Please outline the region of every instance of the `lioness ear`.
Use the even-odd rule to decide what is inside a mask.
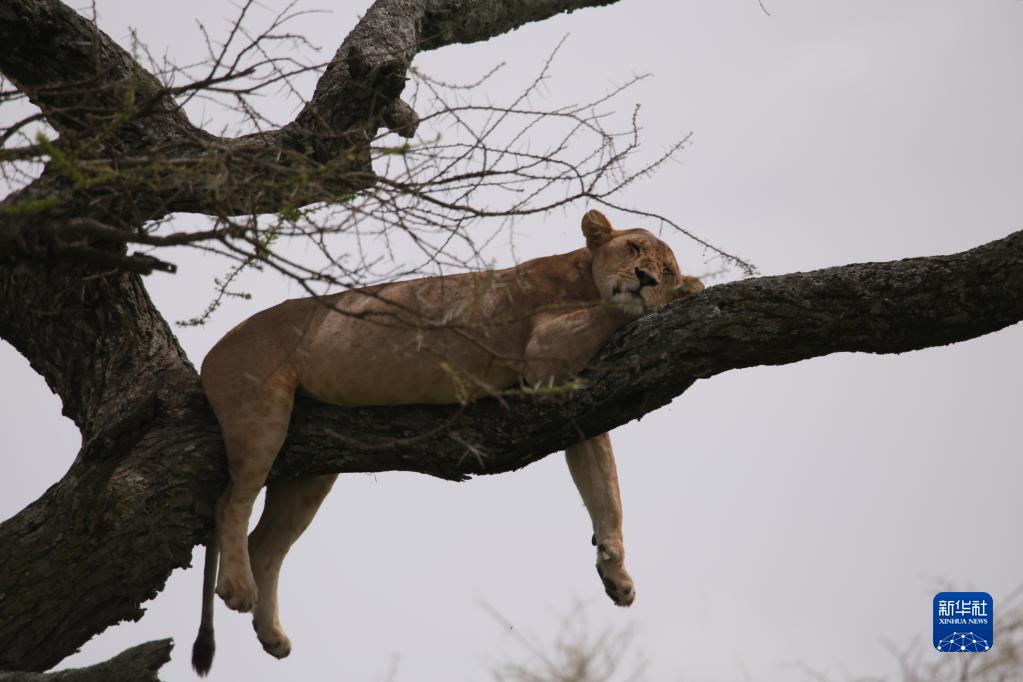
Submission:
[[[615,232],[607,218],[600,212],[596,210],[590,210],[583,216],[581,225],[583,233],[586,239],[587,247],[592,250],[597,248],[609,241]]]
[[[681,275],[679,279],[679,283],[671,290],[670,295],[672,301],[680,299],[704,290],[704,284],[697,278],[685,275]]]

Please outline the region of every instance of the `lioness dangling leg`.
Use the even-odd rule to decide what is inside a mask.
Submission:
[[[205,385],[207,396],[222,426],[231,481],[217,505],[216,520],[217,543],[220,551],[220,567],[215,591],[229,608],[242,612],[252,611],[257,600],[257,587],[251,568],[248,550],[248,524],[254,502],[264,483],[275,458],[286,437],[294,400],[295,378],[285,371],[225,390],[213,385]]]
[[[591,518],[593,529],[593,541],[597,548],[597,560],[596,567],[608,595],[617,606],[628,606],[636,599],[633,582],[624,565],[624,548],[622,532],[622,512],[616,468],[609,434],[605,433],[566,448],[566,458],[573,480],[581,495]]]
[[[267,487],[265,506],[257,526],[250,535],[248,545],[252,569],[258,592],[253,621],[257,636],[265,651],[278,658],[286,657],[291,652],[291,643],[280,623],[277,588],[281,566],[289,549],[308,526],[335,482],[336,474],[272,484]]]

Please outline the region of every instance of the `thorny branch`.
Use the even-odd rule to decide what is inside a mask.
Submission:
[[[24,58],[38,18],[19,0],[1,17],[26,36],[0,51],[0,67],[16,87],[0,93],[0,103],[14,104],[27,98],[39,108],[1,131],[0,172],[14,191],[0,206],[0,261],[73,258],[144,273],[175,267],[148,252],[157,247],[186,246],[216,253],[245,268],[267,266],[304,283],[352,287],[398,277],[485,265],[480,250],[502,228],[521,216],[547,213],[582,199],[611,206],[620,189],[655,170],[685,146],[688,135],[634,170],[640,147],[636,113],[620,131],[609,127],[612,104],[640,78],[634,78],[585,104],[545,107],[527,105],[548,82],[556,49],[543,65],[540,74],[505,105],[475,103],[470,96],[491,74],[470,87],[445,84],[409,66],[416,52],[454,43],[484,40],[517,25],[598,2],[490,2],[383,0],[375,3],[327,63],[317,60],[315,47],[287,26],[305,14],[290,4],[259,29],[249,29],[257,10],[253,0],[246,1],[219,44],[202,25],[206,57],[188,65],[155,59],[135,36],[131,52],[148,61],[152,74],[93,25],[54,0],[41,2],[42,12],[62,21],[102,59],[87,62],[77,53],[42,78]],[[295,119],[280,125],[261,114],[252,97],[264,93],[284,94],[301,109]],[[189,121],[184,110],[197,98],[219,108],[222,119],[233,118],[218,137]],[[727,264],[752,274],[753,267],[658,216],[663,226],[678,229]],[[298,264],[287,258],[290,242],[313,243],[319,262]],[[311,99],[302,99],[299,76],[324,69]],[[420,256],[407,263],[394,263],[395,243],[410,245]],[[173,214],[184,211],[207,215],[186,228]],[[553,140],[545,149],[532,149],[535,139]],[[383,244],[377,252],[365,254],[369,240]],[[412,79],[408,103],[398,98]],[[501,221],[497,230],[484,227],[492,218]],[[131,245],[150,247],[142,252],[126,253]]]

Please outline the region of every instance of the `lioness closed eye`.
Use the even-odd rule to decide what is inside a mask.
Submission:
[[[535,259],[505,270],[428,278],[353,290],[325,298],[290,300],[253,316],[229,332],[206,356],[201,373],[203,387],[223,431],[231,482],[216,506],[216,530],[206,549],[201,627],[193,649],[193,666],[201,676],[209,671],[213,656],[213,589],[234,611],[253,611],[255,632],[265,651],[278,658],[288,655],[292,646],[279,621],[277,579],[287,551],[307,527],[334,482],[334,474],[268,485],[264,511],[254,531],[246,537],[252,505],[285,438],[296,390],[331,404],[356,406],[459,402],[486,394],[482,387],[509,388],[523,380],[538,386],[574,377],[622,324],[673,299],[702,290],[699,280],[681,274],[671,249],[645,229],[615,230],[601,213],[591,210],[581,220],[587,247],[565,254]],[[566,455],[571,475],[591,516],[598,573],[608,595],[616,605],[629,606],[636,596],[633,582],[625,568],[618,483],[610,438],[604,433],[567,448]]]

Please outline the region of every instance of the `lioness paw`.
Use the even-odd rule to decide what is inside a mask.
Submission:
[[[631,605],[635,599],[636,594],[631,578],[626,571],[622,567],[613,577],[598,563],[596,566],[597,572],[602,581],[606,593],[611,599],[616,606],[627,607]]]
[[[610,550],[603,544],[599,544],[596,570],[603,584],[606,593],[617,606],[629,607],[635,599],[636,593],[632,579],[626,570],[620,553]]]
[[[267,632],[261,632],[254,622],[254,628],[257,634],[257,638],[265,651],[276,658],[281,659],[287,657],[291,652],[291,644],[290,640],[283,631],[278,627],[269,628]]]
[[[216,592],[230,609],[241,612],[251,612],[254,608],[257,596],[257,590],[256,585],[252,577],[248,575],[247,580],[221,574],[217,583]]]

